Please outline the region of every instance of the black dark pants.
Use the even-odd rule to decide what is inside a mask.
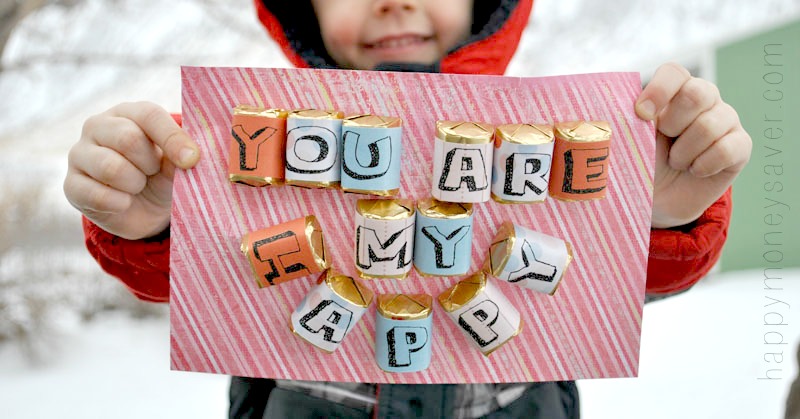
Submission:
[[[230,392],[230,418],[369,418],[372,416],[366,412],[293,391],[277,388],[272,380],[232,377]],[[379,418],[452,418],[455,385],[381,385],[377,407]],[[499,411],[488,414],[487,419],[518,418],[576,419],[580,418],[578,390],[573,381],[534,383],[519,399]]]

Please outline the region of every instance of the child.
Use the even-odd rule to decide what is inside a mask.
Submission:
[[[532,0],[320,0],[290,2],[255,0],[259,18],[292,62],[299,67],[409,70],[483,74],[502,74],[517,46],[531,9]],[[80,141],[71,149],[64,189],[68,200],[83,213],[88,248],[104,269],[118,277],[139,299],[166,302],[168,298],[168,260],[172,178],[175,168],[191,169],[200,157],[198,148],[167,112],[150,103],[124,103],[86,120]],[[679,65],[667,64],[659,68],[636,102],[636,112],[641,118],[655,121],[658,133],[653,215],[647,285],[648,296],[663,296],[688,289],[706,273],[718,258],[725,237],[731,209],[729,186],[748,160],[752,144],[733,109],[722,101],[715,85],[693,77]],[[434,385],[420,386],[320,383],[279,381],[267,400],[272,384],[267,380],[233,379],[231,389],[231,416],[310,417],[320,415],[341,416],[524,417],[568,418],[579,416],[577,391],[573,382],[522,384]]]

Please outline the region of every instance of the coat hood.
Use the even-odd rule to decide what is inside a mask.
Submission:
[[[518,46],[532,8],[533,0],[474,0],[472,35],[464,42],[452,50],[440,62],[430,66],[415,64],[404,65],[395,63],[376,68],[386,70],[403,70],[471,74],[487,74],[502,75]],[[270,35],[278,44],[291,63],[299,68],[339,68],[326,51],[321,38],[318,24],[310,1],[302,0],[289,2],[284,0],[254,0],[258,17]]]

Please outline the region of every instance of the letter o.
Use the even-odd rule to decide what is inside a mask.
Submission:
[[[775,250],[771,250],[769,251],[764,253],[763,255],[763,259],[768,262],[773,263],[777,263],[782,261],[784,257],[783,253],[781,251]],[[773,256],[768,256],[770,255],[775,255]]]
[[[782,90],[767,89],[763,92],[762,96],[765,100],[773,102],[779,101],[783,100],[784,95],[782,91]],[[774,95],[770,93],[770,92],[774,92]]]
[[[769,73],[765,73],[762,78],[766,83],[773,85],[780,84],[783,82],[784,78],[782,74],[783,73],[775,72],[771,72]],[[770,80],[774,80],[775,81],[770,81]]]

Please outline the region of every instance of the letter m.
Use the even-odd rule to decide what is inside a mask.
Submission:
[[[413,225],[404,228],[390,235],[385,240],[381,240],[376,230],[362,226],[358,226],[356,237],[356,265],[363,269],[370,269],[374,263],[389,263],[396,261],[394,264],[397,269],[401,269],[411,263],[413,252],[407,239],[406,229],[413,228]]]

